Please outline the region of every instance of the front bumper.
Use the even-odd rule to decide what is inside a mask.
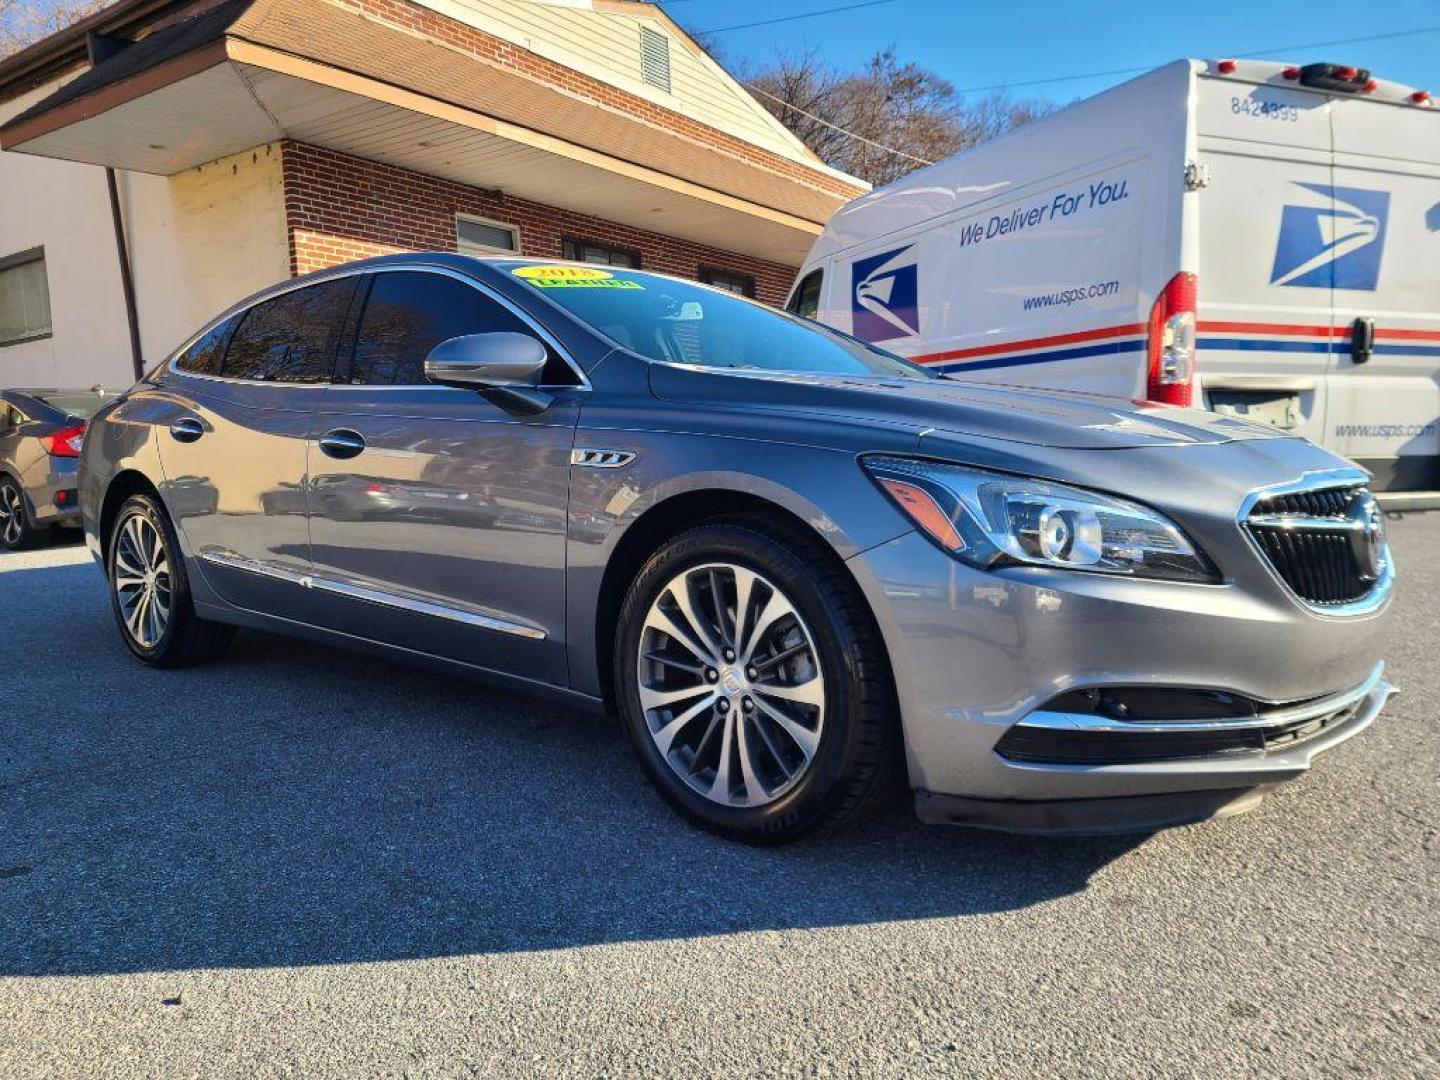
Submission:
[[[877,616],[896,675],[910,775],[923,819],[1026,830],[1099,831],[1155,827],[1243,810],[1257,799],[1245,793],[1294,778],[1307,770],[1315,756],[1369,726],[1392,691],[1378,662],[1389,597],[1363,615],[1325,616],[1296,603],[1278,584],[1191,585],[1028,568],[983,572],[946,556],[914,532],[855,556],[849,561]],[[1249,727],[1291,725],[1302,717],[1283,703],[1306,702],[1333,720],[1303,731],[1303,737],[1263,747],[1141,761],[1072,763],[1015,759],[997,752],[997,743],[1019,724],[1041,729],[1104,727],[1098,719],[1045,712],[1045,704],[1077,687],[1172,687],[1222,691],[1278,705],[1245,722]],[[1125,723],[1129,733],[1156,727],[1136,716]]]

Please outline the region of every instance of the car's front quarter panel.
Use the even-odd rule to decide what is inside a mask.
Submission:
[[[658,401],[644,388],[643,371],[626,373],[620,381],[612,369],[605,394],[584,408],[576,435],[576,448],[611,449],[635,455],[623,468],[572,466],[568,563],[567,619],[572,687],[588,694],[600,693],[596,620],[605,572],[628,532],[647,512],[679,497],[699,492],[750,496],[778,507],[812,527],[842,559],[908,532],[911,526],[865,476],[857,458],[864,451],[914,452],[916,430],[800,418],[778,424],[773,417],[756,418],[718,404],[713,407]]]

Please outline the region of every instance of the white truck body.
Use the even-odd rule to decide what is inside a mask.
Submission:
[[[1440,489],[1440,113],[1421,92],[1344,68],[1336,77],[1274,62],[1185,60],[1161,68],[855,200],[831,219],[798,277],[789,307],[888,349],[962,377],[1188,403],[1276,424],[1355,459],[1374,472],[1378,489]],[[1193,313],[1170,325],[1177,304]]]

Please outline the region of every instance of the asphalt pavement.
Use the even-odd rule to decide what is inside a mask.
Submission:
[[[246,633],[219,665],[156,673],[131,661],[116,635],[99,573],[78,545],[0,559],[0,1076],[826,1076],[831,1075],[1440,1076],[1440,736],[1440,512],[1390,522],[1401,575],[1390,675],[1402,690],[1377,723],[1249,815],[1144,837],[1049,841],[924,827],[903,811],[865,828],[774,851],[733,846],[684,825],[647,787],[610,724],[469,683],[292,641]]]

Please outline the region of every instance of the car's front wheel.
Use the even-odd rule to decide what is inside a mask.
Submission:
[[[641,569],[622,606],[615,664],[617,699],[628,734],[651,781],[685,817],[719,834],[751,843],[783,843],[821,826],[859,817],[895,791],[900,742],[888,666],[876,628],[853,581],[824,546],[761,519],[740,519],[698,527],[667,542]]]
[[[225,650],[234,634],[233,627],[197,618],[190,595],[187,575],[173,528],[159,501],[146,493],[131,496],[121,507],[111,531],[106,567],[115,619],[128,649],[142,662],[155,667],[182,667],[217,657]]]

